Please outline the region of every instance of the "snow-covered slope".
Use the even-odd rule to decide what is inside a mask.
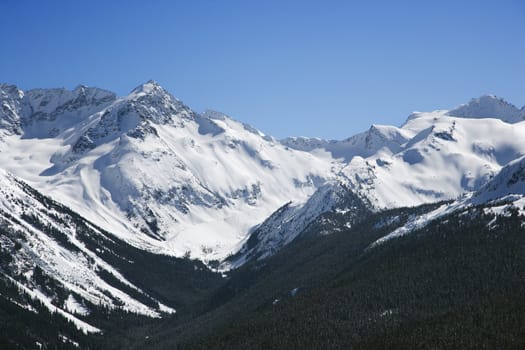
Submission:
[[[189,252],[191,256],[209,260],[222,258],[235,250],[251,228],[263,221],[275,210],[290,201],[303,203],[326,180],[332,177],[335,165],[329,154],[315,155],[291,149],[254,129],[217,112],[197,114],[154,82],[148,82],[134,89],[128,96],[116,98],[114,94],[95,88],[79,87],[73,91],[59,89],[20,91],[16,87],[3,85],[0,103],[4,108],[1,118],[4,136],[0,146],[0,160],[2,167],[15,174],[42,192],[65,204],[100,226],[139,247],[180,257]]]
[[[53,138],[82,122],[87,115],[93,115],[117,99],[114,93],[96,88],[91,88],[80,85],[72,91],[65,89],[36,89],[25,92],[12,85],[0,84],[0,116],[2,131],[7,134],[19,134],[26,138]]]
[[[298,236],[304,233],[309,226],[320,219],[321,215],[330,212],[344,216],[345,227],[349,228],[354,221],[358,221],[360,215],[369,212],[367,203],[355,195],[348,187],[337,181],[331,181],[322,186],[310,197],[306,203],[297,204],[289,203],[280,208],[253,230],[240,250],[223,264],[223,269],[235,268],[251,260],[260,260],[272,255],[294,240]],[[323,234],[325,232],[315,232]]]
[[[94,241],[111,241],[111,238],[90,224],[34,190],[5,171],[0,170],[0,264],[0,278],[7,279],[16,285],[21,293],[29,295],[31,299],[41,303],[52,312],[57,312],[86,332],[98,332],[97,328],[82,320],[83,316],[88,316],[94,306],[112,309],[116,308],[152,317],[159,317],[162,312],[170,313],[176,311],[159,302],[133,284],[116,269],[100,256],[106,248],[102,245],[95,247]],[[32,310],[29,304],[28,309]]]
[[[323,143],[306,139],[287,139],[283,141],[288,147],[308,150],[316,155],[328,150],[335,157],[342,155],[349,160],[339,174],[339,179],[372,203],[377,209],[416,205],[444,200],[453,199],[463,193],[477,190],[495,175],[504,166],[511,161],[525,154],[525,122],[511,124],[496,118],[479,118],[453,117],[445,110],[426,113],[417,112],[410,115],[406,123],[399,128],[388,126],[373,126],[366,132],[343,141]],[[493,104],[498,105],[502,103],[500,99],[492,99]]]
[[[24,92],[11,85],[0,85],[0,162],[4,168],[44,193],[72,208],[83,216],[141,249],[178,256],[187,255],[206,260],[222,259],[236,251],[255,256],[265,256],[290,242],[320,214],[334,209],[341,188],[347,188],[376,210],[449,200],[479,190],[509,163],[525,154],[525,111],[493,96],[483,96],[455,109],[411,114],[403,126],[372,125],[369,130],[341,141],[301,138],[290,138],[278,141],[219,112],[196,113],[151,80],[135,89],[127,96],[117,97],[109,91],[81,86],[72,91],[61,89],[39,89]],[[250,233],[257,236],[257,248],[248,247]]]
[[[382,150],[394,153],[399,151],[402,145],[408,141],[410,134],[399,128],[393,126],[381,125],[372,125],[366,132],[360,133],[342,141],[330,140],[325,140],[316,138],[296,137],[290,137],[279,141],[284,145],[290,148],[310,152],[317,154],[322,151],[328,151],[335,159],[341,159],[348,162],[355,156],[367,157],[373,155]]]
[[[355,157],[341,172],[361,194],[368,197],[379,208],[387,208],[403,206],[411,206],[448,199],[452,199],[465,192],[476,191],[489,180],[505,165],[525,153],[525,123],[508,124],[498,119],[472,119],[451,117],[442,112],[414,114],[401,128],[411,134],[411,138],[403,145],[401,150],[395,153],[379,152],[370,157]]]
[[[326,211],[334,210],[329,204],[324,211],[314,199],[321,193],[341,192],[337,187],[349,188],[376,210],[417,205],[461,198],[461,200],[443,206],[432,212],[412,220],[388,237],[405,234],[437,218],[475,203],[479,204],[513,193],[523,193],[522,184],[515,180],[524,176],[518,171],[525,152],[525,122],[520,122],[520,110],[501,99],[491,96],[483,96],[451,111],[443,110],[426,113],[414,112],[400,128],[374,125],[368,131],[342,141],[329,141],[305,138],[289,138],[280,141],[288,147],[318,154],[328,152],[334,157],[347,163],[337,175],[337,180],[327,184],[309,201],[302,205],[285,207],[276,212],[253,233],[258,242],[267,242],[266,249],[250,247],[250,239],[241,250],[245,257],[260,251],[269,254],[300,233],[296,228],[302,229]],[[307,218],[300,213],[310,213]]]
[[[475,205],[486,203],[491,201],[504,199],[508,201],[513,201],[525,196],[525,156],[510,162],[487,184],[473,194],[470,202]]]
[[[493,213],[507,216],[511,215],[515,212],[525,216],[525,156],[524,156],[510,162],[500,170],[498,174],[489,181],[478,190],[474,192],[466,193],[456,200],[450,203],[446,203],[433,210],[416,217],[412,217],[408,222],[375,242],[372,247],[394,238],[409,234],[413,231],[423,227],[434,221],[451,214],[464,212],[468,220],[469,210],[476,207],[482,207],[485,213]]]
[[[452,116],[472,118],[497,118],[509,123],[514,123],[522,121],[525,119],[525,109],[520,109],[506,101],[493,95],[484,95],[479,98],[473,99],[468,103],[460,106],[448,112],[448,115]]]

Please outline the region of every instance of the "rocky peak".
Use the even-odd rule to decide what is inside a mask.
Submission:
[[[469,103],[460,106],[446,113],[450,116],[473,118],[496,118],[508,123],[515,123],[523,120],[523,115],[517,107],[501,98],[494,95],[484,95],[480,97],[472,99]]]
[[[152,94],[159,93],[168,94],[168,92],[160,86],[157,82],[153,80],[150,80],[146,82],[141,84],[132,90],[130,94]]]
[[[24,94],[22,90],[20,90],[17,86],[9,84],[0,83],[0,100],[9,99],[19,99],[23,98]]]
[[[196,114],[182,102],[173,96],[156,82],[152,80],[140,85],[131,91],[125,100],[129,102],[140,117],[145,120],[149,120],[157,124],[166,124],[173,123],[183,125],[186,120],[195,120]]]
[[[1,130],[8,135],[13,134],[21,134],[22,132],[20,125],[19,113],[21,101],[24,95],[23,91],[14,85],[0,84],[0,130]]]

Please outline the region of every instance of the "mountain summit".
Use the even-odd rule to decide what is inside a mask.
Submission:
[[[245,316],[279,314],[271,324],[280,324],[283,309],[294,308],[284,329],[297,326],[296,310],[309,310],[304,319],[323,319],[328,309],[336,311],[328,325],[348,325],[340,334],[353,334],[359,326],[368,332],[370,325],[394,326],[421,316],[424,323],[434,316],[450,315],[451,295],[464,288],[464,297],[456,296],[453,302],[472,301],[488,271],[521,293],[521,268],[509,269],[521,254],[525,200],[525,123],[522,110],[490,94],[449,111],[414,112],[401,127],[374,124],[366,131],[340,141],[294,136],[280,141],[215,110],[198,114],[152,80],[120,97],[109,91],[80,85],[74,89],[36,89],[24,91],[12,85],[0,84],[0,322],[3,333],[30,349],[44,340],[47,347],[108,347],[123,347],[138,340],[137,348],[148,348],[174,336],[181,341],[187,333],[199,340],[216,325]],[[248,331],[226,337],[221,346],[269,325],[250,327]],[[433,287],[427,286],[428,272],[446,266]],[[431,313],[421,313],[421,300],[413,295],[428,296],[424,304],[435,307]],[[314,289],[331,291],[333,297],[321,301]],[[133,329],[134,336],[121,340],[124,327]],[[486,264],[477,277],[471,275],[480,261]],[[358,312],[338,311],[350,302]],[[490,295],[500,298],[499,279]],[[371,304],[371,291],[384,301]],[[442,288],[454,273],[449,293]],[[314,322],[312,339],[319,334],[319,324]],[[151,343],[148,337],[160,329],[160,335]],[[474,266],[459,274],[456,266]],[[171,318],[159,323],[148,318]],[[472,255],[484,252],[470,265]],[[351,288],[341,296],[340,287]],[[392,289],[403,288],[392,297]],[[424,264],[434,255],[431,266]]]
[[[487,94],[453,110],[412,114],[403,126],[373,125],[366,131],[341,141],[306,138],[290,138],[279,141],[219,112],[196,113],[154,81],[148,81],[132,90],[128,96],[120,97],[109,91],[80,85],[72,91],[64,89],[38,89],[23,91],[12,85],[0,85],[0,125],[3,136],[0,145],[0,159],[5,169],[119,237],[142,249],[178,256],[188,255],[207,261],[218,260],[244,249],[251,234],[257,232],[258,242],[271,242],[274,247],[283,247],[322,212],[333,210],[348,197],[337,194],[344,187],[373,210],[417,205],[456,198],[466,192],[477,191],[511,161],[525,153],[525,138],[518,137],[523,131],[519,109],[499,98]],[[258,247],[259,256],[266,256],[268,252],[265,247]]]
[[[119,97],[95,88],[80,87],[72,91],[61,89],[42,89],[23,92],[11,87],[2,94],[2,105],[9,106],[1,117],[7,136],[1,146],[0,158],[7,169],[109,231],[139,247],[172,255],[182,256],[188,253],[193,257],[209,260],[222,258],[234,251],[248,232],[287,201],[304,202],[326,180],[334,176],[330,157],[321,157],[287,148],[275,140],[267,137],[252,127],[216,113],[199,115],[156,83],[150,80],[136,88],[127,96]]]
[[[460,106],[448,112],[448,115],[457,117],[480,118],[496,118],[509,123],[516,123],[525,120],[525,108],[519,109],[517,107],[501,98],[494,95],[484,95],[480,97],[473,99],[468,103]]]

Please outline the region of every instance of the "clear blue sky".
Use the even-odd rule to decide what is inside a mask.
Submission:
[[[221,111],[276,137],[299,135],[341,139],[367,129],[371,123],[400,125],[411,111],[452,107],[485,93],[496,94],[519,106],[525,104],[525,0],[463,1],[309,1],[263,0],[224,1],[214,0],[160,1],[0,0],[0,81],[15,84],[24,89],[39,87],[60,87],[73,88],[80,83],[107,88],[123,96],[142,82],[153,79],[198,112],[210,108]]]

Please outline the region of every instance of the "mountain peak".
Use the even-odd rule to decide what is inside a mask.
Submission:
[[[88,87],[87,86],[83,84],[80,84],[76,86],[73,91],[82,91],[88,89]]]
[[[16,98],[21,99],[24,95],[23,91],[21,90],[15,85],[10,84],[0,83],[0,98]]]
[[[155,81],[153,80],[149,80],[146,82],[141,84],[135,88],[131,91],[131,94],[159,94],[157,93],[167,94],[167,91]]]
[[[515,123],[523,120],[520,111],[517,107],[501,98],[490,94],[486,94],[478,98],[474,98],[466,104],[461,105],[447,113],[449,116],[473,118],[496,118],[508,123]]]

